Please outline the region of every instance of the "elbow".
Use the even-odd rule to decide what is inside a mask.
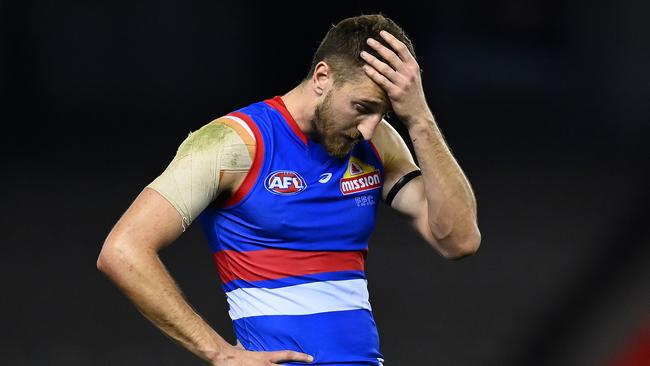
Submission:
[[[129,257],[125,251],[118,242],[112,241],[107,239],[104,243],[96,262],[96,266],[99,271],[110,277],[122,268],[124,264],[128,263],[128,259]]]
[[[103,250],[102,251],[97,259],[96,264],[97,269],[101,272],[105,274],[107,274],[109,271],[111,267],[111,259],[109,259],[107,254],[105,254]]]
[[[110,273],[111,269],[115,267],[116,257],[114,248],[110,244],[109,242],[105,242],[103,245],[99,255],[96,262],[96,266],[99,271],[105,274]]]
[[[476,225],[473,225],[473,229],[468,233],[461,235],[455,240],[451,240],[446,250],[442,253],[445,259],[456,261],[473,255],[477,252],[480,246],[481,239],[481,235]]]

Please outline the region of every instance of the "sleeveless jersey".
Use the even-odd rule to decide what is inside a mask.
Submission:
[[[376,209],[381,197],[384,169],[376,149],[370,141],[360,141],[345,158],[330,157],[321,145],[306,138],[278,96],[240,109],[227,116],[253,133],[256,141],[256,152],[249,172],[237,192],[222,204],[209,206],[199,217],[210,245],[227,301],[236,336],[247,350],[258,351],[294,350],[315,356],[312,365],[381,366],[384,358],[379,350],[379,337],[370,304],[364,268],[369,238],[375,226]],[[286,365],[302,365],[308,363],[286,363]]]

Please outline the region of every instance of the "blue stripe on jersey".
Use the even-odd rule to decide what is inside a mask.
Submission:
[[[257,243],[248,243],[244,241],[240,242],[232,242],[220,241],[218,246],[213,246],[211,251],[216,252],[223,250],[234,250],[240,252],[244,252],[256,250],[269,249],[305,250],[305,242],[284,242],[268,241],[263,244]],[[343,250],[340,244],[324,241],[316,241],[309,244],[309,250],[314,251],[344,250],[347,251],[364,250],[368,248],[367,243],[362,243],[356,244],[350,243]],[[239,233],[240,236],[243,233]]]
[[[257,281],[234,280],[226,284],[221,284],[225,292],[229,292],[239,288],[278,288],[307,283],[322,281],[330,281],[354,279],[365,279],[365,273],[362,271],[338,271],[334,272],[325,272],[313,274],[307,274],[299,276]]]

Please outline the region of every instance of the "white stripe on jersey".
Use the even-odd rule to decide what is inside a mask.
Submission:
[[[227,115],[223,117],[226,118],[227,118],[232,120],[238,123],[243,129],[247,131],[253,140],[255,140],[255,137],[253,132],[250,128],[247,123],[238,117],[230,115]]]
[[[371,310],[366,279],[351,279],[353,280],[329,281],[322,281],[278,288],[240,288],[226,293],[228,302],[230,306],[229,314],[232,320],[253,316],[268,315],[302,315],[336,311],[363,309]]]

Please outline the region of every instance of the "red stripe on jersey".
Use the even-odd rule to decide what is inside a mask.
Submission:
[[[235,279],[249,281],[256,281],[319,273],[351,270],[364,271],[365,259],[368,250],[356,251],[301,251],[282,249],[266,249],[243,252],[239,252],[231,250],[223,250],[213,254],[223,285]]]
[[[260,172],[263,163],[264,155],[264,143],[260,132],[255,122],[246,114],[239,112],[234,112],[229,114],[230,115],[242,119],[249,127],[252,131],[255,137],[256,143],[255,155],[250,169],[240,186],[234,194],[224,201],[221,207],[228,207],[239,203],[247,194],[253,186]]]
[[[368,141],[370,145],[374,151],[378,159],[382,164],[383,166],[383,162],[381,157],[378,151],[378,150],[375,145],[370,139],[369,141]]]
[[[276,97],[263,101],[267,104],[278,111],[282,115],[296,135],[300,138],[305,145],[309,144],[306,136],[299,127],[297,123],[292,116],[286,107],[280,96],[276,96]]]

